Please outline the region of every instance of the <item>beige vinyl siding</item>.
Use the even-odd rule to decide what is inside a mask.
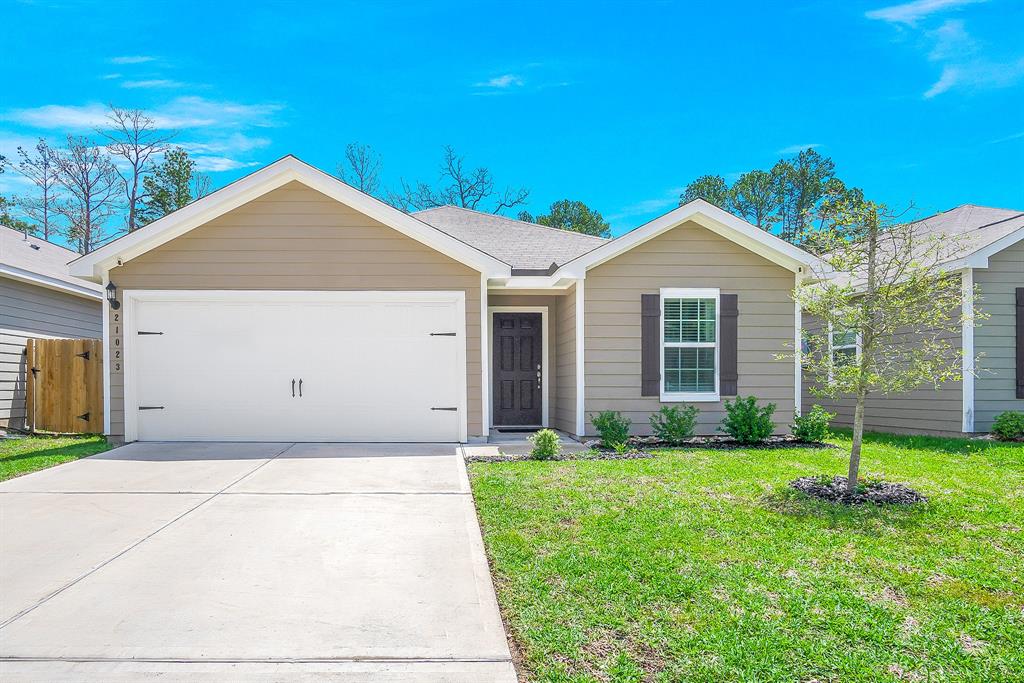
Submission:
[[[641,294],[657,294],[661,288],[719,288],[721,292],[738,294],[738,388],[741,396],[751,395],[777,404],[775,418],[778,432],[786,431],[793,418],[795,396],[793,360],[777,360],[775,355],[791,351],[794,334],[793,273],[695,223],[689,221],[588,271],[585,284],[585,407],[588,435],[594,432],[588,416],[602,410],[618,410],[632,420],[634,434],[650,434],[649,416],[663,405],[658,397],[641,397]],[[701,410],[697,433],[712,434],[724,415],[722,402],[695,403]]]
[[[1024,352],[1016,349],[1015,328],[1015,288],[1024,287],[1024,242],[1020,242],[989,258],[989,269],[974,269],[974,280],[981,293],[980,308],[991,316],[975,329],[975,350],[980,356],[975,384],[975,431],[990,432],[995,415],[1007,410],[1024,411],[1024,399],[1016,399],[1016,353]]]
[[[555,318],[556,342],[555,367],[556,382],[558,388],[554,405],[553,426],[557,429],[576,435],[576,399],[576,288],[573,284],[564,296],[559,299]]]
[[[872,431],[911,434],[934,434],[945,435],[961,433],[963,409],[962,398],[962,381],[946,382],[938,389],[928,386],[900,394],[877,394],[868,396],[865,406],[865,430]],[[818,404],[837,415],[832,424],[852,428],[855,403],[853,397],[843,397],[835,399],[814,395],[811,391],[811,378],[804,377],[802,401],[804,411],[810,410],[813,405]],[[812,334],[819,335],[820,323],[809,316],[804,316],[804,327]],[[946,336],[957,349],[961,347],[961,334],[957,332]]]
[[[548,351],[548,362],[550,366],[548,370],[548,403],[551,426],[553,425],[558,386],[556,363],[557,353],[557,339],[555,319],[560,296],[546,296],[488,293],[488,307],[511,306],[538,307],[547,309],[547,337],[545,341]],[[493,325],[489,338],[494,342]],[[491,371],[495,370],[492,363]],[[493,410],[489,413],[493,416]]]
[[[469,436],[481,436],[480,273],[300,183],[292,182],[189,232],[110,271],[110,278],[122,291],[137,289],[317,290],[464,290],[466,297],[468,428]],[[112,436],[124,437],[123,372],[115,371],[112,363],[110,413]]]
[[[55,338],[102,338],[101,302],[6,278],[0,278],[0,426],[24,428],[26,368],[24,352],[26,340],[32,337]]]

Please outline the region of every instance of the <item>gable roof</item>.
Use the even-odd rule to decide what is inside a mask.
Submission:
[[[414,216],[448,234],[481,250],[511,265],[513,269],[536,270],[547,270],[553,263],[559,266],[607,243],[608,239],[512,219],[502,216],[448,205],[414,212]]]
[[[75,252],[47,241],[4,226],[0,226],[0,275],[14,279],[88,298],[102,299],[102,288],[96,284],[84,281],[70,274],[68,263],[80,255]]]
[[[818,263],[817,258],[805,251],[760,228],[701,199],[695,199],[615,239],[611,240],[565,264],[555,273],[555,277],[582,277],[586,271],[688,221],[692,221],[758,254],[775,263],[795,272],[800,272],[804,269]]]
[[[956,266],[987,268],[989,257],[1024,239],[1024,212],[969,204],[965,204],[919,220],[912,223],[915,235],[931,240],[944,237],[952,237],[949,258],[950,264]]]
[[[328,196],[436,250],[489,276],[508,276],[511,272],[510,265],[422,221],[364,193],[292,156],[288,155],[150,224],[125,235],[70,263],[71,275],[99,282],[113,266],[136,257],[292,181],[296,181]]]

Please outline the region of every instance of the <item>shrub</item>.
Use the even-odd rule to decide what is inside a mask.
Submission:
[[[992,430],[999,438],[1007,440],[1014,440],[1024,437],[1024,412],[1012,411],[1005,411],[996,416],[993,425]]]
[[[813,442],[821,442],[832,436],[829,426],[830,421],[835,418],[835,414],[829,412],[819,405],[814,405],[810,411],[795,417],[792,432],[793,436],[802,441]]]
[[[550,429],[542,429],[529,437],[529,441],[533,444],[531,455],[532,458],[538,460],[547,460],[558,456],[561,452],[561,445],[557,433]]]
[[[747,444],[756,444],[764,441],[774,432],[774,426],[772,416],[776,408],[776,404],[770,403],[763,407],[758,407],[756,397],[752,396],[745,398],[739,396],[733,401],[726,400],[724,404],[727,414],[718,430],[730,435],[740,443]]]
[[[695,405],[682,408],[675,406],[662,406],[659,412],[650,416],[650,423],[653,431],[658,438],[670,444],[680,444],[686,439],[693,436],[697,417],[699,410]]]
[[[606,448],[618,449],[625,446],[628,439],[631,425],[630,420],[616,411],[601,411],[596,416],[591,414],[591,422],[598,431],[602,443]]]

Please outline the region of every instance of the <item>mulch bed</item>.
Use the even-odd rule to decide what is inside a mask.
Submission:
[[[683,448],[692,449],[731,450],[761,450],[795,448],[839,448],[831,443],[802,441],[790,435],[772,436],[759,444],[743,444],[728,436],[694,436],[675,445],[662,440],[655,436],[639,437],[630,437],[627,443],[633,449],[639,450],[654,449],[679,449]],[[604,452],[609,452],[599,440],[584,442],[585,447]]]
[[[928,502],[925,496],[903,484],[879,481],[863,482],[851,496],[847,490],[847,480],[845,476],[838,475],[830,479],[826,477],[803,477],[790,482],[791,487],[809,496],[826,501],[851,505],[874,504],[880,505],[887,504],[907,505]]]

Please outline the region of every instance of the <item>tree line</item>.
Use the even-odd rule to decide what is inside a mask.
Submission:
[[[210,178],[196,170],[194,161],[183,147],[172,145],[176,132],[164,129],[143,110],[120,108],[110,104],[106,124],[96,129],[94,136],[66,135],[62,145],[57,147],[42,137],[32,149],[17,148],[17,161],[0,156],[0,173],[15,168],[32,185],[28,191],[12,198],[0,197],[0,223],[50,241],[59,238],[82,254],[88,253],[107,240],[124,232],[131,232],[209,193],[211,184]]]

